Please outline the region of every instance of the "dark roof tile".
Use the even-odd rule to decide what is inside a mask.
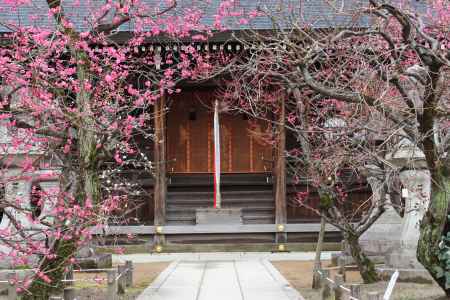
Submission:
[[[242,10],[246,13],[261,7],[270,11],[281,20],[286,20],[290,17],[298,18],[306,26],[311,26],[315,28],[346,27],[354,25],[361,26],[366,26],[370,23],[368,17],[355,18],[353,12],[362,6],[367,5],[368,0],[344,0],[338,1],[316,0],[236,0],[235,9]],[[10,3],[17,1],[0,1],[0,31],[5,33],[9,29],[1,24],[11,24],[25,26],[33,26],[50,28],[55,25],[53,19],[49,16],[47,2],[43,0],[31,0],[29,4],[25,4],[15,9]],[[77,29],[81,31],[89,29],[92,23],[93,13],[105,1],[95,0],[63,0],[63,6],[66,14],[74,24]],[[203,24],[212,25],[221,0],[210,0],[209,4],[204,0],[178,0],[178,7],[170,14],[181,14],[184,9],[203,3],[206,13],[202,20]],[[227,19],[228,28],[236,30],[249,28],[260,29],[272,29],[272,22],[266,17],[255,17],[249,24],[237,24],[235,19]],[[163,7],[166,1],[154,0],[142,0],[150,10]],[[410,0],[412,6],[416,9],[423,11],[426,6],[422,1]],[[280,5],[291,9],[289,15],[282,15],[279,11]],[[132,30],[132,24],[128,23],[121,26],[120,31],[128,31]],[[329,4],[336,3],[335,7]]]

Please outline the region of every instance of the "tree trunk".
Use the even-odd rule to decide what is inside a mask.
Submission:
[[[440,244],[443,236],[447,235],[448,228],[446,228],[448,212],[448,202],[450,198],[450,170],[440,171],[438,180],[432,177],[431,195],[430,204],[420,224],[420,234],[417,251],[417,257],[419,261],[428,271],[450,298],[450,282],[446,283],[446,273],[450,272],[447,268],[449,260],[439,260]]]
[[[317,271],[321,269],[321,251],[322,251],[325,232],[325,218],[321,217],[321,224],[317,243],[315,256],[315,260],[313,272],[313,277],[312,288],[316,289],[320,288],[320,284],[321,278],[320,273],[319,275]]]
[[[76,228],[85,228],[87,225],[82,219],[80,223],[75,223],[60,224],[62,231],[66,231],[73,234],[72,239],[66,240],[55,240],[50,252],[56,254],[55,258],[43,258],[39,267],[40,271],[50,278],[51,282],[47,283],[40,278],[36,276],[31,286],[23,297],[23,299],[47,299],[52,295],[61,292],[65,284],[61,281],[64,277],[66,268],[70,263],[70,258],[74,257],[79,246],[79,241],[82,237],[75,234]],[[73,189],[78,204],[81,206],[85,205],[87,197],[94,203],[98,203],[101,197],[100,190],[100,183],[96,168],[95,145],[95,140],[88,134],[82,138],[84,142],[80,144],[80,155],[78,159],[85,162],[85,165],[80,167],[78,174],[82,174],[77,178],[70,178]],[[61,182],[61,186],[65,186],[68,181],[68,172],[63,172]],[[85,143],[89,141],[93,144],[88,148]],[[67,207],[70,204],[66,203]]]
[[[64,191],[73,196],[82,208],[86,203],[87,198],[95,205],[101,201],[101,183],[98,175],[97,138],[94,130],[93,130],[95,122],[90,110],[90,95],[84,87],[84,84],[81,84],[79,93],[77,95],[77,104],[84,117],[80,119],[80,123],[77,129],[77,136],[74,144],[78,152],[78,157],[71,157],[67,156],[60,180],[61,192],[64,187],[70,186],[70,191]],[[74,222],[66,224],[55,224],[73,234],[72,239],[64,240],[56,240],[53,244],[51,252],[55,254],[55,258],[43,258],[40,265],[40,271],[50,278],[50,284],[45,282],[40,278],[36,276],[32,284],[23,299],[47,299],[50,295],[60,292],[64,285],[61,281],[64,277],[66,267],[70,264],[69,260],[73,257],[80,246],[78,242],[82,237],[75,234],[75,229],[82,229],[89,225],[82,220],[77,223],[75,219]],[[87,56],[83,53],[76,52],[74,54],[78,59],[87,62],[84,64],[79,64],[77,68],[77,77],[80,82],[90,81],[90,75],[87,68],[88,63]],[[67,200],[65,206],[70,206]]]
[[[379,278],[376,272],[375,267],[372,261],[365,255],[360,246],[358,240],[358,236],[350,233],[344,233],[344,237],[348,244],[350,249],[351,254],[355,262],[358,267],[360,274],[365,284],[373,283],[379,280]]]
[[[66,240],[56,240],[54,244],[53,250],[56,255],[56,257],[52,259],[44,258],[40,266],[40,270],[52,281],[50,283],[46,283],[43,279],[36,277],[27,291],[23,294],[21,299],[26,300],[37,299],[35,300],[47,299],[54,294],[62,292],[65,284],[60,280],[64,277],[65,268],[68,264],[69,259],[76,250],[76,244],[74,240],[64,241]]]

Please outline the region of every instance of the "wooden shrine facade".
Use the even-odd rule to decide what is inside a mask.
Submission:
[[[152,145],[151,156],[155,162],[155,177],[147,180],[145,186],[151,196],[144,199],[145,204],[135,211],[138,227],[126,226],[130,229],[117,229],[121,231],[132,230],[131,233],[154,234],[157,238],[165,236],[164,240],[180,242],[230,241],[255,242],[286,242],[289,230],[289,241],[313,240],[318,229],[319,218],[313,211],[299,206],[294,200],[296,193],[305,188],[297,184],[292,184],[287,175],[284,157],[286,138],[283,125],[284,109],[277,117],[280,128],[276,128],[278,137],[275,143],[268,144],[263,137],[265,131],[274,129],[269,127],[276,123],[251,120],[244,115],[226,111],[220,112],[222,200],[224,208],[237,208],[242,210],[242,224],[237,226],[230,224],[217,227],[210,227],[196,224],[196,210],[202,208],[213,208],[213,200],[213,105],[216,95],[214,88],[187,88],[179,94],[169,95],[158,100],[154,108],[155,139]],[[370,197],[370,191],[366,186],[349,196],[356,206]],[[158,229],[166,231],[164,235],[158,235]],[[338,239],[339,233],[335,230],[334,238]]]

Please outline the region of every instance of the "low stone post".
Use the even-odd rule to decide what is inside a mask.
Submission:
[[[322,290],[321,291],[321,300],[327,300],[331,299],[331,290],[329,280],[328,282],[327,277],[329,277],[329,270],[322,270],[321,281]]]
[[[360,299],[361,299],[361,286],[358,284],[354,284],[350,285],[350,291],[351,289],[350,295],[355,298]]]
[[[125,263],[126,269],[127,269],[126,284],[127,287],[132,287],[133,285],[133,270],[134,272],[133,262],[129,260],[128,259]]]
[[[334,282],[335,280],[334,289],[335,300],[342,300],[344,299],[343,294],[344,296],[344,292],[341,287],[344,283],[343,275],[339,274],[336,274],[335,277]]]
[[[341,243],[341,249],[342,253],[346,255],[347,253],[347,248],[348,250],[347,244],[345,240],[342,240]]]
[[[381,293],[379,292],[368,292],[368,300],[381,300]]]
[[[65,285],[68,286],[73,286],[73,282],[74,276],[73,267],[72,265],[68,267],[68,272],[66,274],[66,280],[67,280]]]
[[[339,269],[338,274],[342,275],[343,276],[343,280],[345,283],[346,279],[345,268],[346,262],[344,257],[338,257],[337,261]]]
[[[312,288],[315,289],[321,289],[322,287],[322,277],[321,272],[322,274],[323,270],[319,268],[320,269],[313,270],[313,281]]]
[[[110,300],[118,300],[117,293],[118,288],[117,283],[116,276],[117,278],[117,270],[113,269],[107,271],[107,299]]]
[[[73,287],[68,287],[64,289],[64,300],[74,300],[76,299],[76,295],[75,290]]]
[[[123,294],[125,293],[126,285],[126,280],[127,274],[126,269],[126,265],[118,265],[117,268],[118,277],[119,277],[117,284],[118,286],[118,292],[119,294]]]
[[[15,300],[19,297],[17,297],[16,280],[16,274],[13,272],[11,272],[7,274],[8,286],[8,299],[11,300]]]

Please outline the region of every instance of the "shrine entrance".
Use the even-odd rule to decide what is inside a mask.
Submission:
[[[193,91],[171,96],[169,112],[167,116],[167,149],[168,173],[212,173],[214,168],[213,161],[214,142],[213,133],[213,112],[214,94],[209,91]],[[263,138],[269,126],[267,122],[250,120],[243,115],[220,112],[221,173],[256,173],[271,172],[273,163],[272,146],[267,144]]]

